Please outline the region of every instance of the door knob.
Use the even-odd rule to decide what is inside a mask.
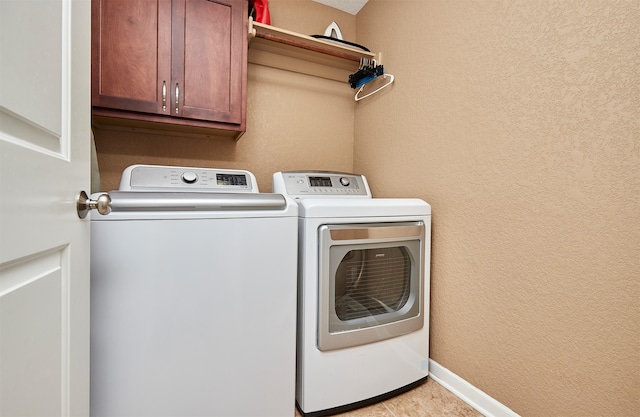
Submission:
[[[100,194],[96,200],[91,200],[87,195],[85,191],[81,191],[78,197],[77,204],[77,211],[79,218],[84,219],[87,215],[89,211],[94,209],[98,211],[101,215],[108,215],[111,211],[111,199],[108,193]]]

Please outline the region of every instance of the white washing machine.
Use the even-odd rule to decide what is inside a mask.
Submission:
[[[397,394],[422,383],[428,377],[429,337],[429,312],[431,207],[421,199],[399,198],[373,198],[365,176],[331,172],[278,172],[273,175],[273,191],[296,199],[299,207],[299,254],[297,364],[296,398],[299,410],[305,415],[327,415],[362,406]]]
[[[283,195],[258,193],[256,178],[249,171],[137,165],[125,169],[119,191],[110,192],[112,212],[106,215],[91,214],[91,416],[243,416],[293,416],[295,409],[295,344],[297,249],[297,204]]]

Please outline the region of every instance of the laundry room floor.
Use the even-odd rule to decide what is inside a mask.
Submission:
[[[406,393],[366,407],[344,413],[333,415],[337,417],[483,417],[480,413],[440,385],[428,377],[427,382]],[[295,417],[301,417],[297,409]]]

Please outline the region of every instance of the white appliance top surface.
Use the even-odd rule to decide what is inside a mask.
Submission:
[[[307,199],[297,200],[299,216],[307,218],[333,218],[337,217],[350,218],[383,217],[412,216],[426,216],[431,215],[431,206],[423,200],[415,198],[388,198],[354,199],[316,198],[309,198]]]
[[[341,217],[360,218],[408,216],[423,216],[432,214],[430,205],[421,199],[413,198],[373,198],[367,181],[364,175],[326,171],[289,171],[273,173],[273,191],[294,198],[298,205],[299,216],[307,218],[330,218]]]

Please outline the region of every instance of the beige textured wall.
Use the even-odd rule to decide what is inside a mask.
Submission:
[[[346,84],[305,75],[249,64],[248,79],[247,131],[237,143],[231,140],[201,139],[105,130],[94,131],[103,191],[117,189],[122,171],[129,165],[136,163],[176,165],[240,169],[247,169],[255,173],[261,192],[271,191],[271,175],[276,171],[298,169],[322,169],[351,171],[353,162],[354,111],[352,93]],[[309,0],[270,0],[272,25],[307,34],[321,34],[332,21],[337,21],[345,37],[355,38],[355,16],[340,11]]]
[[[383,51],[386,70],[396,76],[395,85],[356,105],[355,171],[366,174],[377,196],[411,196],[424,198],[433,205],[432,358],[523,416],[640,416],[640,54],[640,5],[639,1],[601,0],[577,1],[371,0],[357,16],[357,42]]]

